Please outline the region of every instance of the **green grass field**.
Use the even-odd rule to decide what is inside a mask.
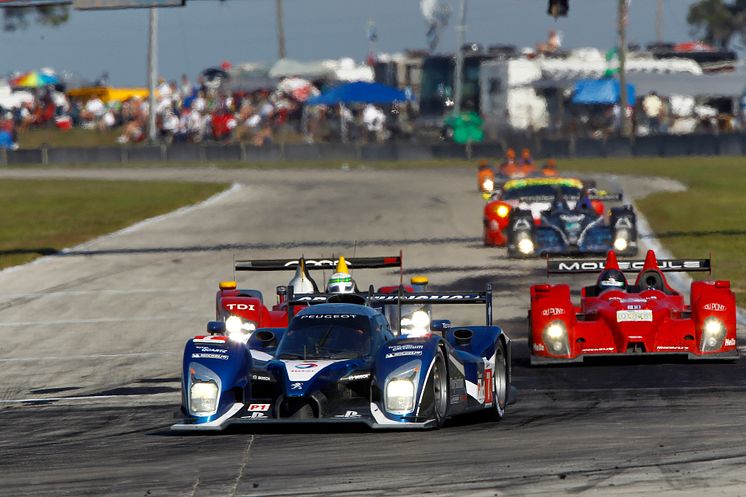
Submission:
[[[640,200],[637,204],[662,242],[676,257],[706,257],[711,253],[713,260],[713,279],[730,279],[740,306],[746,305],[746,158],[727,157],[697,158],[655,159],[604,159],[568,161],[561,164],[563,168],[581,171],[671,177],[687,185],[689,191],[677,193],[657,193]]]
[[[572,171],[671,177],[687,185],[689,191],[678,193],[657,193],[639,201],[638,206],[662,241],[678,257],[706,257],[712,253],[715,278],[730,279],[740,305],[746,305],[746,157],[692,157],[677,158],[594,159],[559,161],[560,168]],[[6,252],[0,265],[5,266],[29,260],[34,254],[12,254],[17,248],[61,248],[122,227],[143,218],[167,211],[205,197],[222,187],[214,185],[143,183],[70,182],[70,187],[61,191],[59,181],[4,181],[0,187],[0,201],[6,213],[0,232],[0,249]],[[210,163],[212,167],[261,169],[360,168],[390,169],[403,167],[418,168],[462,167],[466,175],[474,175],[477,161],[432,160],[400,162],[319,161],[275,163]],[[203,167],[208,164],[186,163],[131,164],[127,167]],[[41,224],[31,230],[24,219],[40,219]],[[81,167],[121,167],[121,164],[81,165]],[[40,217],[38,212],[52,211],[52,216]],[[78,203],[84,207],[78,214],[75,207]],[[52,205],[64,206],[53,211]],[[100,189],[91,185],[102,185]]]
[[[27,262],[41,255],[53,253],[63,248],[73,246],[101,235],[115,231],[147,218],[174,210],[182,206],[198,202],[227,187],[223,184],[204,183],[77,180],[11,180],[0,180],[0,268]]]

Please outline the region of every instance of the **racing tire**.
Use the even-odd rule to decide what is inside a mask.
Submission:
[[[507,356],[505,352],[503,343],[500,341],[496,351],[495,366],[493,376],[493,399],[492,416],[497,421],[501,420],[504,416],[508,400],[508,393],[510,387],[508,383],[508,371]]]
[[[445,362],[442,351],[439,351],[434,360],[425,388],[423,399],[427,399],[427,410],[426,411],[435,422],[436,427],[439,428],[443,426],[447,417],[448,397],[448,375]]]

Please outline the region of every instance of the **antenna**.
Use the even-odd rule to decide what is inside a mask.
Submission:
[[[232,266],[233,276],[233,281],[237,281],[236,276],[236,268],[235,263],[236,261],[235,256],[235,252],[232,252],[232,256],[233,262]]]
[[[353,248],[353,252],[352,257],[354,259],[356,254],[357,240],[354,240]],[[355,267],[354,269],[354,264],[353,266],[350,270],[350,274],[352,277]]]
[[[400,257],[399,255],[400,261],[400,287],[404,286],[403,285],[403,251],[404,250],[400,249]]]

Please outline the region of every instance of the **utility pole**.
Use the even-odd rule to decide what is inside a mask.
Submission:
[[[457,28],[457,45],[455,65],[454,84],[454,113],[458,116],[461,112],[461,104],[463,89],[463,69],[464,61],[463,46],[465,42],[465,35],[466,27],[465,23],[466,11],[466,0],[461,0],[460,7],[460,19]]]
[[[627,49],[626,34],[626,27],[628,12],[628,0],[618,0],[618,35],[619,83],[620,89],[619,93],[620,97],[619,103],[620,109],[621,136],[626,137],[631,137],[632,133],[632,124],[630,118],[627,114],[627,108],[628,100],[626,78],[626,53]]]
[[[148,138],[151,143],[155,143],[157,138],[156,119],[156,95],[155,95],[157,79],[157,38],[158,16],[156,7],[150,7],[149,28],[148,61],[148,75],[149,101],[148,124]]]
[[[663,38],[664,6],[664,0],[657,0],[656,21],[656,40],[659,44],[663,42]]]
[[[278,53],[280,60],[286,57],[285,37],[284,26],[283,0],[276,0],[276,21],[278,41]]]

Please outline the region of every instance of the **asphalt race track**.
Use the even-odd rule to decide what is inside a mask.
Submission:
[[[538,369],[528,368],[525,320],[529,284],[544,279],[541,261],[508,261],[503,249],[484,248],[481,243],[481,207],[472,170],[392,171],[246,171],[145,169],[104,171],[3,171],[2,176],[70,176],[159,179],[173,177],[243,184],[213,202],[89,244],[66,256],[50,257],[0,274],[0,496],[269,496],[532,495],[727,496],[746,495],[746,370],[743,359],[735,363],[695,364],[645,361]],[[514,381],[519,397],[500,424],[472,418],[455,419],[443,430],[424,432],[371,432],[365,429],[297,428],[243,430],[217,435],[180,435],[168,431],[178,414],[180,353],[187,337],[201,332],[213,313],[218,280],[232,278],[232,258],[333,255],[389,255],[402,248],[408,274],[427,273],[434,289],[480,289],[488,280],[495,285],[495,319],[513,339]],[[244,285],[261,289],[270,301],[276,285],[288,282],[291,273],[239,274]],[[353,275],[360,286],[398,283],[397,272],[362,270]],[[443,307],[436,315],[477,323],[484,314],[479,306],[454,313]],[[628,194],[641,195],[661,186],[654,181],[625,181]]]

